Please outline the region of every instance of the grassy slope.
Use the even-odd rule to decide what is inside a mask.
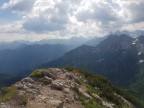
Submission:
[[[131,83],[130,89],[131,89],[135,92],[140,96],[143,98],[144,98],[144,91],[143,93],[144,89],[144,64],[141,64],[140,67],[140,71],[136,78],[136,82],[132,84]]]
[[[79,69],[77,70],[87,79],[88,83],[90,86],[88,88],[88,92],[94,92],[95,89],[93,88],[96,87],[101,88],[96,92],[99,92],[99,95],[107,100],[112,102],[115,103],[116,103],[117,107],[120,108],[129,108],[129,107],[122,103],[122,102],[119,98],[118,96],[114,95],[114,92],[123,97],[127,100],[131,102],[136,108],[144,108],[144,100],[138,97],[135,93],[128,90],[120,89],[116,87],[106,78],[100,75],[94,75],[90,74],[87,72],[83,70]],[[88,104],[92,103],[95,104],[99,104],[97,103],[92,102],[92,99],[89,103],[88,101]],[[74,69],[72,68],[65,68],[68,69],[70,71]],[[99,107],[97,108],[101,108],[103,107]],[[89,107],[92,108],[94,107]]]

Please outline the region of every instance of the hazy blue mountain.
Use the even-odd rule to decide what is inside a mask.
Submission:
[[[87,41],[89,40],[89,38],[79,37],[73,37],[69,39],[55,39],[43,40],[34,42],[34,43],[39,44],[60,44],[71,45],[77,47],[75,46],[79,46],[83,44]]]
[[[106,36],[102,37],[95,37],[91,39],[84,43],[87,45],[91,46],[95,46],[107,38],[109,36]]]
[[[0,79],[0,82],[4,81],[4,79],[9,79],[9,77],[13,77],[11,78],[18,77],[22,77],[28,75],[32,70],[37,68],[37,66],[41,65],[41,64],[49,62],[58,58],[65,54],[68,51],[72,48],[71,46],[59,45],[61,44],[55,45],[51,45],[45,44],[47,45],[29,45],[12,50],[4,50],[0,51],[0,74],[4,74],[3,79]],[[7,77],[4,77],[5,76]]]
[[[42,45],[47,44],[51,45],[62,44],[66,45],[71,46],[74,48],[75,48],[83,44],[89,40],[89,38],[79,37],[73,37],[69,39],[52,39],[46,40],[46,39],[38,41],[31,42],[29,41],[20,40],[9,42],[0,42],[0,52],[1,50],[10,49],[17,49],[15,48],[23,47],[27,45],[33,45],[37,44]]]
[[[1,50],[10,49],[16,49],[16,48],[25,46],[27,43],[26,41],[16,41],[12,42],[0,42],[0,52]]]
[[[0,73],[0,87],[3,87],[8,86],[14,83],[22,78],[24,78],[19,76],[18,76],[14,74],[14,75],[7,74],[3,73]]]

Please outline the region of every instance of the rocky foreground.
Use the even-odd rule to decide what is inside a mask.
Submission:
[[[87,107],[88,108],[88,104],[87,106],[86,103],[89,104],[89,108],[115,108],[117,103],[112,102],[99,96],[99,93],[95,92],[101,88],[95,87],[94,90],[96,91],[91,90],[91,92],[88,92],[88,88],[89,86],[86,79],[82,78],[84,77],[78,73],[77,75],[72,75],[74,74],[64,69],[54,68],[50,68],[48,69],[44,69],[33,72],[29,77],[25,78],[18,82],[14,84],[10,87],[6,89],[7,90],[3,89],[1,91],[1,97],[0,108],[83,108]],[[134,106],[128,101],[121,96],[115,93],[114,93],[120,100],[123,104],[123,108],[133,108]]]

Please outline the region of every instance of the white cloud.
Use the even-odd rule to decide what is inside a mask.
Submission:
[[[143,22],[144,24],[144,16],[143,11],[144,9],[143,4],[144,6],[144,1],[142,0],[136,0],[138,1],[132,0],[11,0],[7,3],[3,4],[2,8],[5,9],[9,8],[13,12],[20,14],[22,13],[22,17],[19,21],[13,22],[7,25],[1,25],[0,28],[0,32],[11,33],[22,33],[33,37],[36,32],[37,35],[37,33],[41,36],[46,34],[50,37],[57,37],[62,36],[66,37],[71,36],[90,36],[103,35],[109,33],[109,32],[124,29],[129,30],[140,29],[144,29]]]
[[[123,22],[122,18],[119,13],[118,10],[114,9],[116,8],[111,6],[114,5],[110,3],[105,0],[106,1],[102,1],[98,0],[97,1],[93,0],[92,2],[87,1],[83,1],[81,6],[78,9],[76,13],[75,11],[75,16],[77,19],[77,20],[85,23],[85,25],[89,25],[89,26],[86,31],[93,31],[93,34],[92,32],[88,33],[91,35],[94,34],[99,34],[103,35],[114,30],[115,31],[119,29],[123,26]]]
[[[32,12],[24,17],[24,23],[23,25],[24,29],[28,30],[29,31],[39,32],[39,33],[52,31],[56,31],[65,29],[65,27],[69,20],[68,13],[66,9],[67,7],[68,9],[68,4],[64,3],[66,2],[59,1],[57,0],[57,2],[53,2],[50,0],[46,0],[40,1],[42,0],[37,0],[35,3],[34,7],[33,8]]]
[[[93,20],[96,21],[105,22],[114,21],[118,19],[117,16],[116,12],[113,10],[113,9],[108,3],[104,2],[93,2],[89,3],[88,1],[86,2],[84,2],[82,6],[78,8],[78,11],[76,12],[76,16],[79,21]]]
[[[136,0],[138,1],[132,0],[114,0],[112,1],[118,4],[119,4],[119,11],[118,11],[121,16],[122,16],[124,21],[127,21],[124,23],[132,23],[130,24],[134,23],[138,23],[142,21],[144,21],[144,16],[143,12],[144,8],[144,1],[142,0]]]
[[[143,32],[144,28],[144,22],[139,22],[141,23],[128,24],[124,25],[122,28],[122,30],[127,30],[131,31],[142,30]]]
[[[132,3],[127,6],[127,8],[129,12],[131,17],[130,20],[132,23],[135,23],[144,21],[144,16],[143,12],[144,8],[144,2],[140,2],[142,3]]]
[[[20,21],[16,21],[16,22],[4,25],[1,25],[0,28],[0,33],[20,33],[24,32],[22,29],[22,22]]]
[[[40,33],[52,31],[57,31],[65,29],[65,26],[63,24],[54,22],[54,23],[51,22],[43,17],[39,16],[40,17],[35,17],[27,20],[27,21],[24,22],[23,27],[25,29],[29,31]]]

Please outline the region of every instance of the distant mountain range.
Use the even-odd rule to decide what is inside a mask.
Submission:
[[[123,31],[117,31],[109,34],[114,35],[120,35],[125,34],[134,38],[138,37],[142,35],[144,35],[144,31],[143,30],[139,30],[133,31],[132,32],[125,30],[121,30]]]
[[[53,44],[51,45],[59,44],[70,45],[75,46],[79,46],[85,43],[89,40],[89,38],[79,37],[71,37],[73,38],[65,39],[55,39],[43,40],[34,42],[32,43],[39,44]]]
[[[0,52],[1,50],[10,49],[15,49],[21,47],[23,47],[27,45],[36,45],[34,44],[42,45],[47,44],[51,45],[55,45],[59,44],[64,45],[73,46],[73,48],[75,48],[85,43],[87,43],[88,40],[90,44],[91,42],[91,38],[77,37],[71,37],[73,38],[65,39],[50,39],[48,40],[46,39],[38,41],[31,42],[29,41],[20,40],[9,42],[0,42]],[[96,38],[95,40],[97,40]]]
[[[6,50],[0,51],[0,71],[2,72],[14,74],[12,73],[18,73],[22,70],[24,71],[28,69],[33,69],[35,67],[40,65],[40,64],[48,62],[58,58],[68,51],[72,48],[71,46],[59,45],[51,45],[45,44],[47,45],[30,45],[20,48],[12,50]]]
[[[144,36],[136,37],[138,38],[133,38],[123,34],[123,35],[118,36],[116,35],[112,35],[107,38],[103,41],[94,47],[86,45],[83,45],[67,53],[63,56],[58,59],[44,65],[42,66],[47,67],[66,66],[70,66],[84,68],[91,71],[93,73],[98,73],[106,76],[112,80],[115,84],[122,86],[134,88],[134,90],[139,92],[140,91],[144,90],[143,86],[144,80],[144,53]],[[142,94],[144,98],[144,93],[142,93]],[[140,88],[135,88],[136,86]]]
[[[15,41],[13,42],[0,42],[0,52],[1,50],[10,49],[15,49],[21,47],[22,47],[28,44],[28,42],[26,41]]]
[[[11,42],[0,42],[0,50],[9,49],[14,49],[20,47],[22,47],[26,45],[33,45],[37,44],[41,45],[45,44],[49,44],[53,45],[60,44],[70,45],[76,48],[77,47],[83,44],[85,44],[91,46],[95,46],[108,37],[108,36],[113,35],[119,35],[117,36],[124,34],[129,35],[127,36],[133,37],[135,38],[140,36],[143,35],[144,35],[144,31],[140,30],[132,31],[132,32],[125,30],[121,31],[112,32],[105,36],[100,37],[98,36],[86,38],[79,36],[81,37],[74,37],[66,39],[48,39],[50,40],[44,39],[45,40],[36,41],[32,42],[23,40],[19,40]]]

